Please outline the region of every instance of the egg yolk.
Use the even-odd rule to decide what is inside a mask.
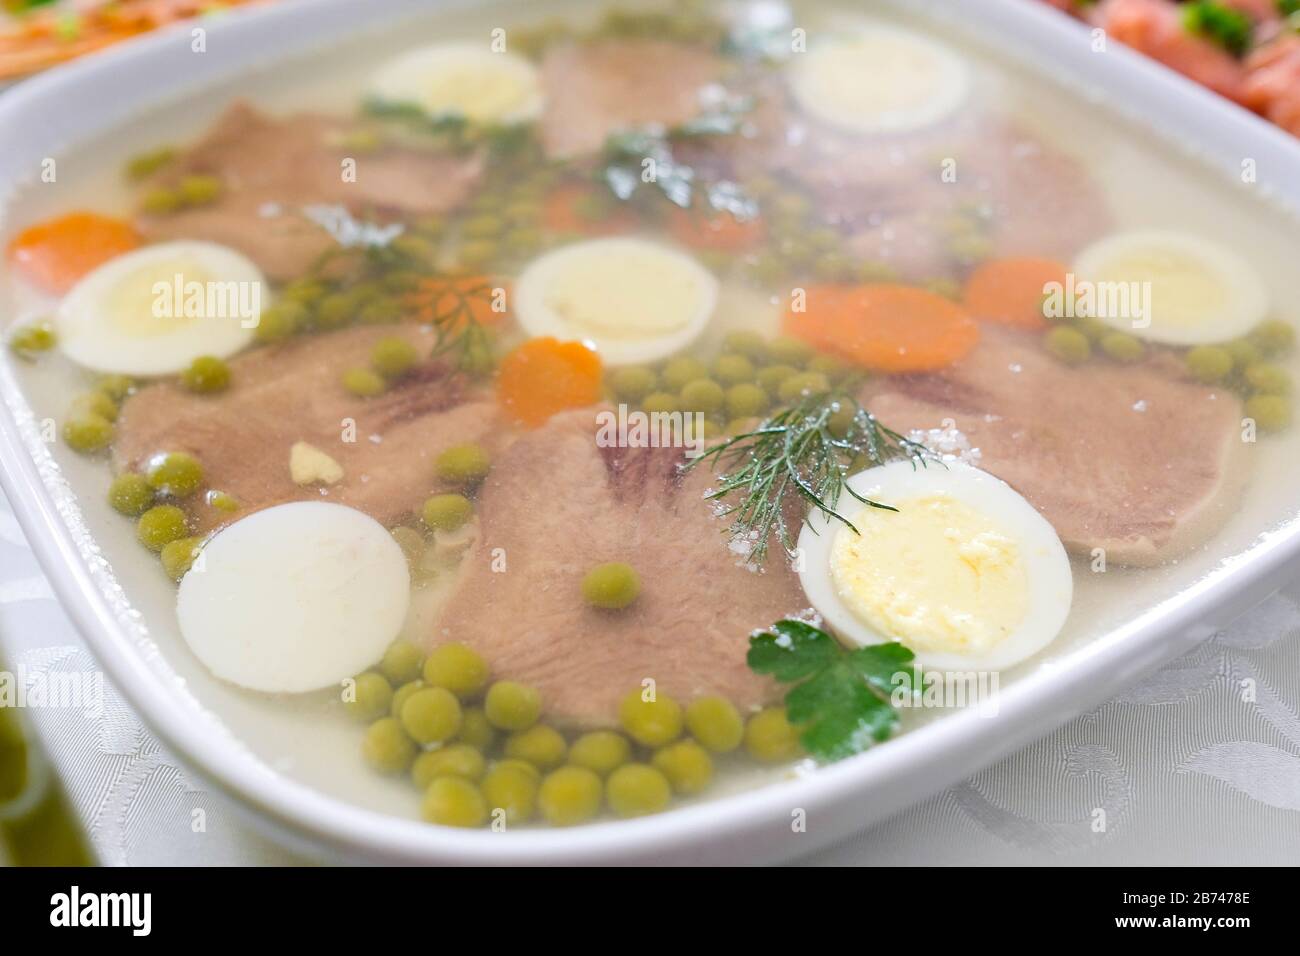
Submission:
[[[841,600],[863,623],[917,651],[976,655],[989,650],[1010,635],[1026,617],[1029,596],[1028,577],[1018,542],[985,513],[949,495],[935,494],[892,503],[898,512],[866,507],[850,518],[859,533],[843,526],[837,533],[830,555],[831,580]]]
[[[603,254],[585,256],[551,278],[546,295],[546,303],[575,333],[598,336],[606,340],[635,340],[677,331],[687,325],[698,309],[703,294],[694,275],[684,272],[676,260],[667,256],[636,254],[621,249]]]

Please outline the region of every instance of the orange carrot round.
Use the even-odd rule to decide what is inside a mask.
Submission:
[[[125,221],[91,212],[74,212],[27,228],[12,240],[6,252],[18,269],[31,280],[51,292],[62,293],[71,288],[80,278],[108,260],[138,247],[142,240],[133,227]]]
[[[1067,266],[1053,259],[1030,257],[1018,257],[987,261],[969,276],[964,289],[963,302],[968,311],[978,319],[1030,330],[1040,330],[1046,327],[1042,306],[1046,285],[1054,282],[1065,283]]]
[[[503,358],[497,377],[497,398],[511,418],[529,427],[537,427],[562,410],[595,404],[601,398],[602,364],[595,352],[579,342],[546,337],[528,340]]]
[[[966,355],[979,339],[979,326],[961,306],[937,294],[911,286],[882,283],[861,285],[825,285],[806,288],[802,301],[797,292],[785,317],[785,330],[819,349],[871,369],[893,373],[929,371],[949,366]]]
[[[697,210],[674,207],[670,215],[669,228],[676,241],[693,248],[731,252],[743,252],[761,245],[766,236],[766,229],[762,218],[738,219],[730,213],[721,211],[702,212]]]

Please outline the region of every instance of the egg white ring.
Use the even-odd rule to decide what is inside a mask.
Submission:
[[[333,687],[376,663],[403,626],[410,601],[409,569],[402,550],[384,526],[359,510],[329,502],[301,501],[278,505],[249,514],[218,532],[204,546],[194,566],[183,576],[177,596],[177,616],[182,636],[195,656],[218,678],[252,690],[271,693],[298,693]]]
[[[1214,320],[1194,328],[1162,327],[1153,321],[1144,328],[1135,326],[1130,316],[1097,316],[1104,324],[1151,341],[1172,345],[1190,345],[1219,343],[1244,335],[1266,318],[1270,307],[1268,295],[1257,273],[1247,260],[1231,249],[1212,240],[1171,230],[1152,229],[1118,233],[1097,241],[1078,254],[1073,265],[1076,281],[1104,281],[1107,264],[1123,259],[1126,253],[1147,253],[1154,249],[1165,248],[1181,256],[1196,259],[1206,273],[1215,275],[1227,292],[1230,300],[1223,313]]]
[[[903,460],[861,471],[847,480],[848,487],[863,497],[886,504],[933,494],[947,494],[984,514],[1007,533],[1015,535],[1027,574],[1028,606],[1020,626],[989,651],[976,657],[948,653],[916,651],[916,662],[921,668],[947,671],[1002,670],[1038,653],[1056,638],[1068,617],[1073,591],[1072,572],[1066,552],[1052,526],[1025,499],[1004,482],[985,471],[960,463],[930,463],[924,467]],[[839,522],[814,510],[807,520],[798,540],[802,561],[799,578],[809,601],[844,642],[862,646],[906,639],[879,632],[861,618],[839,597],[831,577],[830,556],[837,534],[855,534]],[[850,520],[864,506],[845,491],[839,498],[837,510]]]
[[[476,43],[459,42],[431,45],[408,51],[385,64],[372,76],[368,89],[369,97],[382,103],[415,105],[434,118],[464,114],[452,112],[429,103],[423,92],[425,78],[442,69],[467,64],[480,66],[486,70],[503,70],[512,73],[522,86],[531,91],[520,107],[489,120],[502,125],[513,125],[534,121],[542,114],[545,101],[539,76],[531,63],[522,57],[506,52],[495,53]]]
[[[598,353],[604,365],[611,367],[651,362],[666,358],[688,346],[702,334],[716,310],[720,284],[715,276],[690,256],[671,246],[636,237],[615,237],[574,242],[534,259],[521,273],[515,283],[514,310],[517,321],[533,337],[551,336],[563,340],[578,338]],[[668,257],[696,282],[701,294],[694,313],[679,329],[662,334],[627,340],[610,339],[577,330],[547,304],[547,292],[552,279],[588,259],[597,266],[600,256],[616,253],[621,248],[634,255],[647,253]]]
[[[960,55],[945,45],[915,32],[883,23],[862,24],[856,20],[853,30],[820,41],[804,54],[792,57],[787,69],[787,82],[795,98],[806,112],[829,125],[857,134],[904,133],[936,125],[956,113],[968,99],[971,82],[970,71]],[[818,52],[865,37],[889,38],[925,50],[933,57],[941,76],[938,93],[919,107],[905,111],[870,113],[849,117],[834,109],[823,99],[812,80],[811,65]]]
[[[250,259],[226,246],[210,242],[185,240],[149,245],[111,259],[82,278],[63,298],[53,318],[60,349],[77,364],[100,372],[129,375],[152,376],[179,373],[200,356],[230,357],[252,342],[261,307],[270,301],[270,289],[262,272]],[[213,282],[256,284],[260,304],[258,316],[207,317],[194,320],[166,334],[131,339],[115,333],[112,319],[104,316],[102,307],[119,281],[143,267],[157,265],[159,282],[172,283],[176,272],[167,263],[198,260],[211,274]]]

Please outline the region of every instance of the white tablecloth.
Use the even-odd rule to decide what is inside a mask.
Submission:
[[[1133,689],[1012,757],[828,851],[801,860],[809,864],[1098,863],[1125,864],[1300,863],[1300,581],[1205,644]],[[197,788],[176,759],[163,750],[107,681],[97,715],[72,708],[28,708],[105,864],[260,864],[302,862],[252,831],[223,803]],[[32,679],[43,672],[94,672],[95,664],[54,598],[4,500],[0,496],[0,646],[9,665]],[[195,834],[190,823],[197,808],[206,813],[206,832]]]

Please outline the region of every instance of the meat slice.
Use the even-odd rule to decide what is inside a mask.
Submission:
[[[123,406],[113,451],[116,468],[140,470],[155,453],[185,450],[203,463],[208,487],[233,495],[241,506],[236,515],[290,500],[327,500],[356,507],[388,526],[406,519],[434,489],[434,458],[445,448],[467,442],[489,444],[498,430],[494,403],[477,400],[464,379],[435,361],[426,361],[380,396],[364,400],[348,394],[339,383],[344,370],[364,363],[374,342],[384,336],[401,334],[427,353],[432,347],[432,335],[415,325],[353,328],[258,349],[231,361],[232,387],[218,395],[194,395],[171,383],[151,384],[128,398]],[[290,448],[301,440],[328,454],[341,465],[345,475],[338,484],[299,486],[289,477]],[[233,516],[207,505],[201,492],[188,502],[197,531],[207,531]]]
[[[1246,62],[1248,76],[1243,89],[1243,100],[1246,106],[1262,114],[1272,122],[1296,136],[1300,136],[1300,36],[1291,34],[1281,36],[1251,53]]]
[[[724,527],[703,495],[713,480],[706,466],[679,477],[679,449],[604,449],[597,446],[594,411],[567,412],[517,440],[502,454],[480,493],[481,536],[462,566],[462,578],[431,634],[431,642],[462,641],[482,652],[498,676],[523,681],[540,688],[549,717],[574,726],[612,725],[620,698],[651,678],[659,691],[684,702],[705,694],[721,694],[745,710],[772,700],[778,688],[748,669],[745,659],[749,634],[807,606],[796,576],[784,561],[773,558],[762,572],[747,570],[729,549]],[[635,603],[622,611],[602,611],[584,605],[579,584],[589,568],[606,561],[626,561],[639,571],[643,590]]]
[[[1231,515],[1244,477],[1240,402],[1234,394],[1188,382],[1158,359],[1129,367],[1099,361],[1071,369],[1044,354],[1029,336],[986,327],[980,345],[960,363],[941,373],[893,378],[875,385],[863,398],[884,424],[901,431],[938,428],[949,418],[981,454],[977,464],[1011,484],[1045,515],[1070,550],[1085,553],[1100,546],[1112,564],[1153,565],[1172,558],[1202,542]]]
[[[387,221],[447,211],[465,200],[482,174],[482,157],[389,148],[356,156],[340,145],[352,122],[310,114],[273,118],[244,103],[235,103],[200,141],[146,183],[146,188],[170,187],[186,175],[201,173],[220,177],[224,189],[216,202],[163,215],[142,215],[137,222],[143,234],[153,239],[207,239],[239,249],[259,264],[272,279],[288,279],[302,275],[335,241],[318,223],[303,215],[304,206],[342,206],[357,215]],[[342,162],[346,157],[356,160],[356,179],[344,179]]]
[[[556,47],[547,53],[540,69],[546,102],[540,133],[545,152],[552,158],[569,158],[600,151],[610,133],[649,124],[678,125],[695,117],[702,109],[701,91],[719,79],[721,60],[702,47],[657,39],[607,39]]]

